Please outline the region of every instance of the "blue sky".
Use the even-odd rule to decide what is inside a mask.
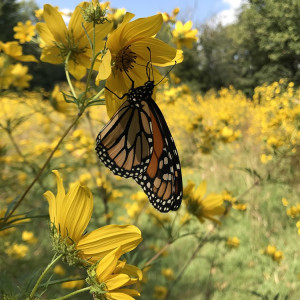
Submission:
[[[179,7],[181,11],[177,18],[183,20],[191,20],[195,23],[202,23],[208,20],[212,17],[218,14],[225,14],[234,8],[241,0],[166,0],[149,0],[145,1],[137,0],[110,0],[111,7],[120,8],[126,8],[126,10],[135,14],[137,18],[150,16],[158,12],[166,12],[170,13],[175,7]],[[46,1],[42,0],[35,0],[40,7],[47,3],[54,6],[58,6],[62,9],[67,8],[73,10],[80,1],[72,0],[67,0],[63,1],[59,0],[50,0]]]

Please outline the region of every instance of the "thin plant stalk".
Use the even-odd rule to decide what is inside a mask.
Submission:
[[[29,300],[34,299],[34,296],[42,280],[52,267],[56,262],[60,260],[63,255],[64,254],[60,254],[59,256],[52,260],[50,264],[47,266],[38,279],[36,283],[29,296]]]
[[[10,211],[5,217],[2,224],[0,225],[0,229],[12,215],[22,202],[25,198],[28,193],[34,185],[38,180],[45,169],[48,165],[52,158],[54,154],[64,139],[77,122],[82,115],[83,111],[80,111],[75,119],[70,125],[64,133],[52,151],[47,159],[44,164],[36,175],[34,179],[21,196],[17,203],[16,203]]]

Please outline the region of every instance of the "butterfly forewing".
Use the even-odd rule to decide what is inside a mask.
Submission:
[[[147,103],[142,101],[140,109],[133,105],[127,100],[123,104],[97,136],[96,143],[97,143],[96,150],[99,157],[103,162],[114,174],[125,177],[134,177],[145,171],[149,163],[153,147],[153,138],[151,120],[149,117],[149,108]]]

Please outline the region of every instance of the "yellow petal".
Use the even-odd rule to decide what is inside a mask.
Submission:
[[[124,274],[116,274],[118,275],[113,275],[111,278],[106,280],[105,282],[106,286],[109,291],[112,290],[117,289],[125,285],[130,281],[130,277],[128,275]],[[100,263],[101,264],[102,260]]]
[[[176,49],[161,41],[157,39],[153,38],[144,38],[144,39],[137,41],[133,43],[130,49],[135,53],[140,56],[144,58],[144,60],[149,61],[150,61],[150,53],[151,51],[151,62],[155,65],[163,65],[170,62],[175,58],[177,50]],[[147,47],[151,48],[149,53],[149,51]]]
[[[63,184],[63,180],[59,172],[60,171],[54,170],[51,172],[56,176],[57,190],[57,194],[56,199],[59,199],[59,201],[63,201],[63,200],[65,196],[65,190]]]
[[[46,23],[50,31],[54,37],[56,41],[64,43],[66,42],[67,29],[64,21],[60,13],[55,8],[48,4],[45,4],[44,7],[43,16]]]
[[[99,85],[99,81],[107,79],[110,76],[111,72],[111,53],[109,49],[108,49],[105,55],[102,57],[102,61],[101,61],[98,74],[96,78],[96,85]]]
[[[88,260],[92,263],[97,261],[103,258],[106,254],[120,246],[122,247],[122,254],[130,251],[137,247],[137,246],[142,240],[141,233],[139,229],[135,226],[131,225],[108,225],[93,231],[86,235],[81,238],[77,245],[77,249],[81,251],[81,255],[84,259]]]
[[[83,78],[85,76],[86,72],[86,67],[82,66],[84,65],[79,64],[78,60],[69,60],[68,65],[68,70],[71,75],[77,80],[79,80]],[[80,58],[80,55],[78,55],[78,58]]]
[[[40,61],[47,62],[53,64],[59,64],[63,63],[63,60],[61,56],[60,55],[60,49],[55,46],[49,46],[51,47],[46,47],[42,49],[42,53],[40,59],[42,60]]]
[[[126,290],[124,289],[118,289],[120,290],[114,291],[109,293],[110,297],[111,300],[133,300],[136,299],[132,297],[127,293],[125,293],[127,289]],[[139,294],[134,296],[138,296],[141,294],[137,293]],[[122,291],[125,290],[124,292]]]
[[[204,196],[206,192],[207,186],[206,181],[202,181],[198,187],[195,192],[195,198],[199,199],[199,200],[203,199]]]
[[[175,25],[175,29],[178,31],[182,31],[183,29],[183,23],[181,21],[177,21]]]
[[[128,78],[124,72],[122,72],[114,70],[114,71],[108,78],[106,82],[106,87],[107,87],[120,97],[121,97],[126,93],[127,93],[131,86],[131,82]],[[106,89],[105,90],[105,96],[107,113],[110,118],[112,117],[117,110],[126,100],[126,97],[122,100],[121,100],[114,96],[111,92]]]
[[[131,13],[127,12],[124,17],[123,22],[119,25],[117,29],[112,32],[108,38],[107,42],[107,46],[111,51],[113,53],[117,52],[119,49],[125,46],[125,45],[122,43],[126,41],[121,41],[121,37],[120,37],[125,27],[128,23],[135,15]]]
[[[137,267],[133,265],[126,264],[122,270],[121,273],[127,274],[128,275],[132,278],[136,277],[139,279],[137,280],[142,280],[143,276],[143,272]]]
[[[49,214],[51,223],[54,223],[56,218],[56,207],[55,198],[54,194],[50,191],[48,191],[43,194],[46,199],[47,199],[49,206]]]
[[[38,60],[32,55],[24,55],[20,56],[16,56],[15,59],[19,61],[26,62],[38,62]]]
[[[135,299],[129,296],[134,296],[136,297],[141,295],[140,294],[137,290],[131,289],[121,288],[123,289],[115,289],[115,290],[110,292],[110,297],[111,295],[112,299],[121,300],[128,300]]]
[[[97,266],[96,270],[96,274],[98,282],[101,283],[106,282],[107,278],[112,274],[118,262],[118,260],[122,254],[121,246],[115,249],[116,250],[111,251],[106,255],[103,258]]]
[[[60,226],[61,234],[64,237],[68,236],[75,242],[79,241],[79,240],[88,224],[92,214],[93,208],[93,199],[92,195],[90,191],[86,186],[82,186],[77,182],[69,191],[67,195],[65,196],[64,201],[61,207],[61,211],[58,214],[58,221]]]
[[[158,14],[153,16],[145,18],[140,18],[134,21],[127,24],[122,33],[120,37],[120,39],[126,41],[126,44],[132,44],[136,41],[140,40],[141,38],[145,38],[153,36],[159,31],[163,23],[163,19],[161,14]]]
[[[212,209],[223,204],[223,199],[222,195],[213,193],[210,193],[204,200],[203,198],[202,204],[205,208],[206,209]]]
[[[86,25],[82,16],[82,8],[79,6],[77,6],[72,14],[71,18],[68,25],[68,30],[76,39],[76,40],[80,41],[81,39],[85,34],[85,33],[82,27],[82,24],[83,22],[85,27]]]
[[[184,24],[183,29],[185,31],[189,31],[192,27],[192,21],[188,20],[190,21],[188,21]]]
[[[40,37],[45,43],[45,44],[49,45],[53,45],[54,39],[54,37],[48,27],[45,23],[37,23],[36,28],[37,31],[40,36]]]

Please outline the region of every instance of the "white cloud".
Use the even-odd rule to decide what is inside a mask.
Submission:
[[[236,21],[237,13],[237,9],[243,4],[248,2],[245,0],[222,0],[223,3],[225,3],[230,6],[229,8],[222,11],[216,15],[215,20],[223,25],[226,25],[234,23]]]

